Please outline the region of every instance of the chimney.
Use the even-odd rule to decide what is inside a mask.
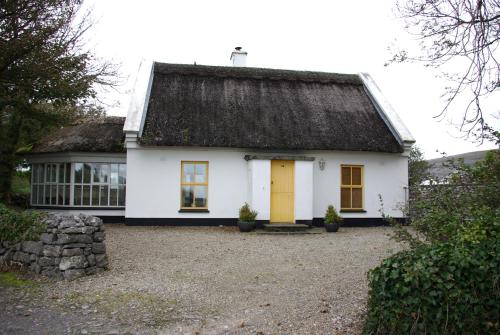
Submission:
[[[243,51],[242,48],[243,47],[236,47],[234,51],[231,54],[230,60],[232,61],[232,66],[237,67],[246,67],[246,60],[247,52]]]

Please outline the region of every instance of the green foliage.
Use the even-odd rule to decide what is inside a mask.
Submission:
[[[45,231],[46,225],[42,222],[43,214],[39,212],[31,211],[17,211],[9,208],[0,202],[0,241],[8,241],[15,242],[33,240],[38,240],[41,233]]]
[[[329,205],[325,214],[324,223],[327,224],[332,224],[336,223],[340,224],[343,222],[343,218],[339,215],[333,205]]]
[[[411,148],[408,159],[409,186],[411,187],[419,185],[423,182],[428,179],[429,175],[428,170],[428,162],[424,159],[423,154],[419,147],[414,144]]]
[[[383,261],[381,265],[369,272],[370,289],[368,307],[368,314],[364,329],[364,334],[492,334],[500,332],[499,316],[500,312],[500,244],[498,238],[494,239],[484,239],[477,243],[453,243],[449,242],[422,246],[415,249],[403,251]]]
[[[0,287],[16,287],[33,286],[34,284],[32,281],[20,278],[19,276],[12,272],[1,272],[0,275]]]
[[[80,117],[102,113],[97,104],[97,85],[115,85],[116,68],[108,63],[99,62],[91,52],[82,48],[84,44],[83,36],[91,26],[90,12],[82,12],[82,0],[5,0],[0,5],[0,89],[0,165],[0,199],[9,203],[12,186],[12,180],[19,158],[16,153],[28,150],[38,139],[57,127],[67,124]]]
[[[468,167],[462,161],[448,162],[454,173],[445,180],[434,180],[429,177],[430,185],[416,184],[410,191],[411,228],[394,224],[397,239],[408,243],[410,248],[387,259],[369,273],[370,291],[367,319],[364,330],[364,334],[489,334],[500,333],[500,195],[498,191],[500,184],[500,150],[487,153],[485,160]]]
[[[15,194],[30,194],[30,185],[31,171],[16,171],[16,172],[13,177],[12,186],[12,192]]]
[[[254,210],[251,210],[249,205],[246,203],[240,208],[239,213],[239,220],[245,222],[254,222],[258,214],[258,212]]]
[[[498,222],[500,218],[500,179],[500,151],[490,151],[484,159],[471,166],[467,166],[461,161],[451,161],[447,163],[455,172],[445,180],[439,180],[427,179],[431,182],[427,185],[416,185],[410,189],[410,198],[409,211],[411,219],[411,227],[417,233],[402,239],[414,245],[419,245],[410,239],[418,239],[422,242],[431,243],[453,240],[460,241],[483,239],[498,236],[499,232]]]

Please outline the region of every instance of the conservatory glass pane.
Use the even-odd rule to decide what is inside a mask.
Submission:
[[[118,164],[111,164],[111,169],[110,180],[111,184],[118,184]]]
[[[100,206],[108,206],[108,186],[106,185],[101,185],[100,188]]]
[[[126,187],[124,186],[119,186],[118,203],[119,206],[125,206],[126,191]]]
[[[83,196],[82,205],[88,206],[89,204],[90,206],[90,200],[91,196],[90,191],[91,193],[90,186],[83,186]]]
[[[61,164],[59,164],[59,169],[58,182],[60,183],[64,183],[65,179],[64,177],[65,169],[65,164],[63,163]]]
[[[76,183],[80,183],[82,182],[83,168],[83,164],[81,163],[76,163],[74,164],[75,168],[74,181]]]
[[[74,189],[74,205],[81,205],[82,201],[81,203],[82,190],[82,186],[78,185],[76,185]]]
[[[83,179],[83,183],[89,184],[91,181],[91,164],[87,163],[84,163]]]
[[[122,184],[126,184],[126,164],[119,164],[119,183]]]
[[[32,185],[31,196],[32,205],[33,204],[37,204],[38,196],[38,185]]]
[[[70,183],[71,173],[71,165],[70,163],[66,163],[65,166],[66,173],[65,176],[65,181],[66,183]]]
[[[69,205],[70,203],[70,186],[68,185],[65,186],[64,204],[65,205]]]
[[[63,205],[64,203],[64,186],[59,184],[58,189],[57,204],[59,205]]]
[[[92,206],[99,206],[99,187],[98,185],[94,185],[92,188]]]
[[[118,202],[118,187],[116,186],[111,186],[110,191],[110,206],[116,206]]]
[[[38,191],[37,193],[38,197],[37,204],[42,205],[44,201],[44,185],[38,185]]]

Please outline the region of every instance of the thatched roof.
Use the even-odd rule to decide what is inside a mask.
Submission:
[[[107,152],[116,153],[125,152],[123,141],[124,135],[123,133],[124,117],[107,117],[91,120],[62,128],[48,135],[35,144],[31,152],[35,154],[46,153],[71,152]]]
[[[152,83],[144,126],[140,142],[144,145],[176,146],[227,147],[279,150],[335,150],[401,152],[402,146],[391,132],[374,105],[358,75],[251,68],[164,64],[154,63]]]

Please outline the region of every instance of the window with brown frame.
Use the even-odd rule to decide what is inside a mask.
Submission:
[[[208,203],[208,162],[204,161],[181,161],[181,209],[207,209]]]
[[[341,165],[341,210],[352,210],[354,211],[359,210],[363,210],[363,166],[357,165]]]

